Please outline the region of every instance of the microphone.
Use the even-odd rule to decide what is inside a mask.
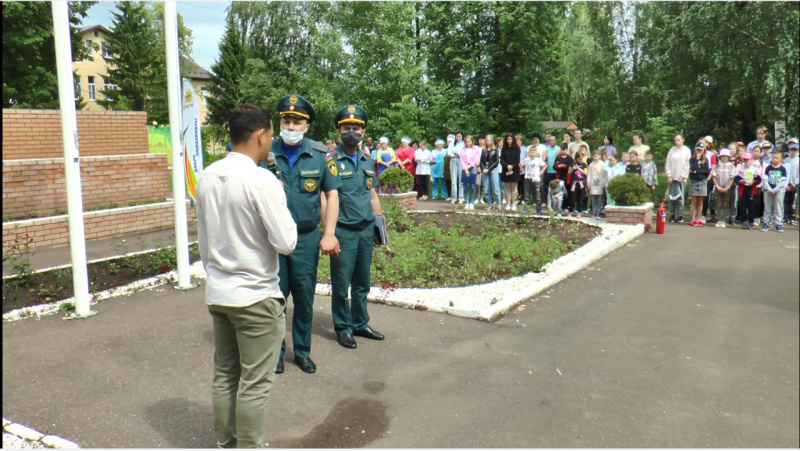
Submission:
[[[277,176],[277,165],[276,160],[274,155],[271,151],[267,156],[266,163],[267,167],[271,172]]]

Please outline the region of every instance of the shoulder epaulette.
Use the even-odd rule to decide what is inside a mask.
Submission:
[[[326,145],[317,141],[310,140],[312,149],[328,154],[328,149]]]

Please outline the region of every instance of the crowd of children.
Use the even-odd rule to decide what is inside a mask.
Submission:
[[[388,138],[380,138],[378,146],[369,149],[375,159],[378,173],[390,166],[404,167],[416,175],[416,187],[421,200],[445,198],[452,203],[465,204],[465,210],[474,210],[477,203],[514,212],[520,203],[524,213],[541,214],[545,205],[553,214],[579,216],[589,213],[596,218],[603,216],[603,208],[615,202],[607,189],[610,181],[621,174],[634,173],[642,177],[650,191],[650,201],[655,202],[655,193],[658,182],[658,168],[641,132],[634,135],[633,144],[627,152],[616,152],[611,135],[605,135],[602,146],[592,152],[577,130],[574,143],[570,134],[564,133],[561,144],[555,144],[556,135],[547,133],[543,140],[537,132],[533,134],[533,144],[525,146],[523,137],[510,133],[497,139],[492,135],[466,136],[458,131],[448,135],[447,140],[437,139],[433,150],[428,150],[426,142],[404,138],[397,152],[388,147]],[[761,223],[761,230],[766,231],[773,225],[778,232],[783,231],[783,224],[795,224],[798,180],[798,140],[792,138],[787,145],[787,156],[765,139],[766,127],[757,129],[757,139],[746,146],[743,142],[734,142],[719,151],[715,150],[713,138],[708,136],[699,140],[692,151],[686,146],[682,135],[676,135],[664,165],[668,186],[663,200],[669,204],[669,222],[683,222],[684,201],[689,197],[691,225],[699,228],[715,218],[717,228],[739,222],[743,229],[752,229]],[[450,157],[450,195],[445,178],[445,157]],[[500,190],[501,179],[506,189]]]

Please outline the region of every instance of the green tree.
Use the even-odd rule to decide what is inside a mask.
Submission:
[[[222,140],[227,137],[228,117],[232,111],[246,101],[242,92],[243,80],[247,58],[247,49],[237,26],[229,19],[226,24],[225,32],[220,43],[219,56],[211,68],[210,74],[211,82],[209,86],[208,109],[209,114],[207,122],[212,125],[211,129],[217,139]]]
[[[346,101],[347,86],[353,82],[345,76],[346,68],[341,41],[335,18],[336,4],[324,2],[272,2],[268,3],[252,2],[233,2],[229,10],[229,18],[241,31],[248,53],[241,93],[246,100],[257,104],[272,112],[276,112],[278,99],[289,93],[296,93],[302,95],[314,104],[317,116],[308,133],[312,138],[323,139],[327,136],[332,136],[332,120],[339,106]],[[279,121],[274,121],[277,129]]]
[[[3,26],[3,54],[2,58],[3,108],[19,107],[24,108],[58,108],[58,93],[52,11],[50,2],[35,1],[31,2],[7,1],[2,4]],[[97,2],[69,2],[72,55],[74,61],[80,61],[88,58],[79,31],[83,20],[87,15],[88,9]]]
[[[643,28],[642,47],[642,71],[647,89],[642,97],[647,101],[646,109],[649,116],[667,116],[667,123],[676,124],[691,140],[709,133],[719,140],[754,139],[754,129],[761,124],[771,126],[777,118],[786,120],[789,134],[798,133],[798,114],[800,45],[797,30],[800,25],[800,4],[793,2],[677,2],[643,4],[643,18],[648,26]]]
[[[479,131],[503,131],[528,132],[538,127],[538,122],[561,114],[561,107],[555,100],[556,81],[560,70],[559,57],[564,47],[561,27],[565,14],[564,4],[552,2],[428,2],[423,5],[422,35],[427,53],[428,76],[452,90],[455,96],[447,125],[451,128]]]
[[[165,118],[160,115],[154,118],[151,109],[151,97],[158,88],[157,83],[161,81],[161,76],[164,71],[161,67],[164,63],[164,56],[157,54],[155,45],[156,35],[145,3],[133,2],[115,2],[118,11],[112,13],[111,32],[108,41],[113,55],[112,64],[104,81],[104,85],[115,84],[117,89],[105,89],[101,91],[106,100],[98,100],[98,105],[119,110],[148,111],[148,122],[152,120],[163,122]]]
[[[198,67],[191,56],[194,37],[192,29],[186,26],[182,15],[177,12],[178,42],[179,57],[181,77],[188,77],[190,73]],[[148,4],[152,23],[156,37],[155,43],[158,45],[156,51],[160,55],[166,55],[166,43],[164,33],[165,28],[164,23],[164,2],[152,2]]]

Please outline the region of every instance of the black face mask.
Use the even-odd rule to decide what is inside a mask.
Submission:
[[[341,142],[345,148],[355,148],[362,139],[362,135],[357,132],[353,131],[349,131],[341,134]]]

